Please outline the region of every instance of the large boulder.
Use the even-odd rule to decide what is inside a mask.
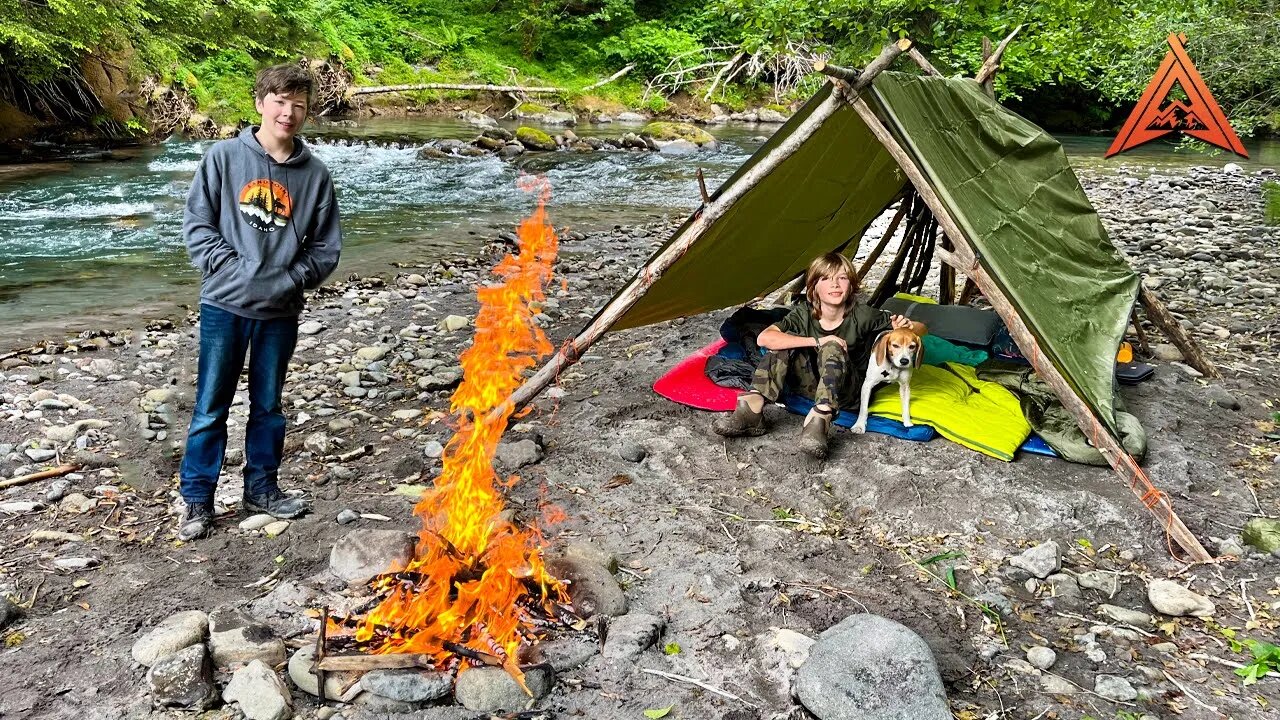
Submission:
[[[212,706],[217,701],[217,693],[213,678],[213,669],[206,653],[205,647],[201,644],[188,647],[155,662],[147,674],[147,679],[153,703],[158,707],[176,707],[203,710]]]
[[[943,684],[930,648],[917,634],[899,623],[871,614],[857,614],[849,617],[821,634],[798,672],[796,693],[803,705],[822,720],[951,720]]]
[[[249,720],[288,720],[293,716],[292,703],[292,696],[288,688],[271,667],[259,660],[255,660],[235,672],[222,695],[223,700],[228,703],[237,702],[241,711]]]
[[[1187,616],[1206,617],[1214,614],[1215,606],[1212,601],[1172,580],[1159,579],[1151,582],[1148,586],[1148,600],[1157,611],[1170,616]]]
[[[515,134],[515,139],[528,149],[534,150],[553,151],[558,147],[555,140],[547,133],[538,129],[526,126],[519,127]]]
[[[356,529],[336,542],[330,554],[330,569],[333,574],[349,583],[363,583],[393,568],[403,568],[414,556],[416,536],[406,531],[374,529]]]
[[[269,626],[258,622],[234,607],[224,606],[213,611],[209,617],[209,646],[212,659],[218,668],[225,669],[248,664],[256,660],[273,667],[284,663],[287,656],[284,643]]]
[[[473,110],[465,109],[458,113],[458,117],[468,123],[477,127],[484,128],[491,128],[498,127],[497,121],[488,116]]]
[[[640,137],[659,151],[663,151],[665,147],[670,146],[685,149],[690,145],[704,149],[714,149],[719,146],[714,137],[709,133],[702,129],[687,123],[659,121],[650,123],[641,130]]]
[[[555,576],[570,581],[569,594],[576,610],[584,617],[595,615],[622,616],[628,611],[628,600],[608,567],[611,559],[616,568],[616,559],[590,547],[575,543],[566,546],[562,551],[547,557],[548,570]]]
[[[525,102],[515,108],[514,115],[518,118],[532,121],[548,125],[555,125],[572,126],[576,125],[577,119],[575,115],[571,113],[552,109],[537,103]]]
[[[524,682],[532,698],[505,669],[497,667],[479,667],[467,670],[458,675],[454,689],[455,699],[470,711],[487,713],[524,710],[548,694],[554,684],[554,674],[549,666],[541,665],[524,670]]]
[[[202,643],[207,633],[209,624],[208,616],[202,611],[193,610],[174,613],[136,641],[132,646],[131,653],[132,658],[141,665],[151,667],[160,659],[192,646]]]

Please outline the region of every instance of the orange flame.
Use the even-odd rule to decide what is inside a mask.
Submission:
[[[405,567],[391,570],[421,579],[405,582],[384,575],[379,589],[390,594],[362,620],[355,632],[356,641],[374,653],[422,653],[432,655],[442,668],[458,655],[459,646],[497,658],[519,680],[517,651],[524,642],[537,636],[528,609],[539,606],[554,617],[554,604],[569,602],[563,585],[548,573],[541,556],[543,539],[537,527],[519,529],[504,514],[504,501],[491,459],[513,411],[506,399],[523,381],[522,373],[553,348],[534,320],[531,304],[543,301],[559,242],[545,215],[550,183],[540,178],[521,178],[520,189],[538,193],[537,209],[518,226],[518,254],[505,256],[492,271],[501,282],[479,288],[473,345],[460,356],[465,378],[453,395],[450,410],[461,417],[460,426],[445,448],[442,473],[413,509],[423,523],[414,559]]]

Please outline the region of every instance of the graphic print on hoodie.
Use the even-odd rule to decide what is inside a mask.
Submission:
[[[246,318],[263,319],[297,316],[303,308],[303,290],[318,287],[335,268],[343,245],[336,196],[327,167],[312,155],[302,138],[295,138],[294,153],[282,163],[271,157],[254,137],[255,127],[249,127],[237,137],[215,143],[202,159],[187,200],[183,232],[193,265],[203,272],[200,301]]]
[[[282,184],[269,180],[257,179],[246,184],[239,194],[239,207],[251,226],[263,232],[274,232],[287,224],[291,215],[292,202],[287,189]]]

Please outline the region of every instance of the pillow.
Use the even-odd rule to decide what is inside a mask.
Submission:
[[[964,306],[927,304],[891,298],[883,303],[881,309],[894,314],[900,314],[927,325],[929,334],[953,341],[976,346],[989,346],[1002,324],[1000,317],[993,311]]]

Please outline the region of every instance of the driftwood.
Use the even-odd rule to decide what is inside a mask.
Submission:
[[[975,78],[980,84],[985,84],[992,78],[999,67],[1002,56],[1008,45],[1020,31],[1024,25],[1019,25],[1007,36],[1003,39],[992,54],[988,57],[986,57]]]
[[[585,93],[610,83],[628,74],[635,66],[632,64],[626,66],[617,72],[610,76],[597,82],[580,89],[579,92]]]
[[[1221,374],[1212,363],[1204,355],[1196,341],[1188,335],[1177,319],[1172,316],[1159,298],[1151,291],[1144,286],[1140,288],[1139,299],[1152,323],[1157,326],[1182,353],[1188,365],[1210,378],[1220,378]]]
[[[326,655],[327,627],[329,619],[329,606],[323,606],[321,611],[320,624],[316,640],[313,667],[313,672],[316,678],[318,686],[318,701],[321,706],[327,702],[325,685],[327,678],[327,672],[322,665]]]
[[[717,73],[714,77],[713,81],[704,96],[704,101],[710,101],[710,100],[718,86],[725,80],[725,76],[749,55],[744,51],[740,51],[729,60]]]
[[[953,252],[938,247],[935,255],[973,280],[1005,321],[1011,336],[1030,361],[1038,376],[1050,386],[1085,434],[1130,489],[1161,522],[1170,537],[1197,562],[1211,561],[1212,557],[1180,519],[1165,494],[1156,488],[1135,460],[1094,414],[1092,410],[1076,393],[1056,367],[1041,351],[1039,345],[1012,304],[982,266],[961,230],[914,161],[889,132],[877,115],[861,98],[852,100],[853,108],[902,169],[955,245]]]
[[[362,654],[356,655],[328,655],[316,663],[316,667],[323,671],[348,671],[365,672],[378,669],[408,669],[412,668],[431,669],[435,668],[435,660],[431,655],[407,653],[373,655]]]
[[[0,481],[0,489],[4,489],[31,483],[46,479],[62,476],[78,470],[80,466],[75,464],[65,464],[51,469]]]

